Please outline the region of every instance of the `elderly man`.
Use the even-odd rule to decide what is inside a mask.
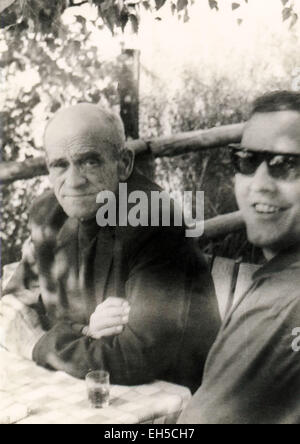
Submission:
[[[254,424],[267,423],[283,424],[300,423],[300,358],[296,335],[300,326],[300,93],[276,92],[264,96],[256,101],[252,115],[245,129],[241,145],[232,149],[232,161],[236,171],[236,195],[246,223],[250,242],[262,248],[267,262],[253,276],[251,286],[226,317],[217,339],[209,355],[201,387],[180,419],[180,423]]]
[[[47,126],[44,139],[49,174],[54,190],[39,198],[33,205],[30,219],[32,244],[6,290],[9,295],[2,299],[2,336],[5,347],[34,359],[40,365],[56,370],[62,370],[82,379],[90,369],[105,369],[110,372],[112,383],[130,385],[145,383],[158,378],[188,386],[193,392],[201,382],[204,363],[219,328],[219,316],[212,281],[201,255],[185,237],[184,227],[155,227],[111,226],[101,227],[95,222],[99,206],[97,197],[100,191],[117,193],[119,183],[127,183],[129,193],[135,190],[144,191],[149,198],[151,191],[160,191],[159,187],[135,171],[133,153],[125,148],[124,128],[118,116],[90,104],[81,104],[58,112]],[[34,275],[38,275],[38,288],[34,287]]]

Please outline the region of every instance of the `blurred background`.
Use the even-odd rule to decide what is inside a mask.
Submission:
[[[246,0],[235,3],[229,0],[222,0],[217,3],[210,0],[178,1],[172,15],[168,2],[158,10],[139,8],[139,28],[131,16],[131,27],[114,28],[99,16],[96,1],[66,8],[61,15],[60,9],[48,30],[41,15],[37,18],[40,28],[30,21],[47,1],[36,0],[25,27],[21,19],[27,2],[19,2],[22,7],[17,25],[11,23],[8,16],[1,13],[0,48],[0,84],[2,161],[22,161],[42,156],[42,137],[46,122],[59,107],[86,101],[110,106],[120,112],[120,76],[124,67],[124,47],[139,51],[139,115],[138,136],[145,139],[187,131],[211,128],[245,121],[249,114],[251,101],[260,94],[277,89],[300,89],[300,31],[297,16],[300,12],[298,1],[278,0]],[[237,210],[233,192],[233,175],[225,149],[196,152],[170,158],[160,158],[155,161],[155,179],[176,198],[182,191],[205,190],[205,219]],[[19,180],[9,185],[2,186],[2,213],[1,218],[2,266],[20,259],[22,244],[28,236],[28,210],[34,198],[50,186],[46,175],[28,180]],[[258,254],[247,244],[245,234],[241,232],[212,241],[199,240],[205,252],[256,262]],[[59,0],[50,3],[58,8]],[[130,1],[133,6],[140,1]]]

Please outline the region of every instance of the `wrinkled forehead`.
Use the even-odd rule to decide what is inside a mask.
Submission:
[[[69,109],[60,112],[55,116],[46,129],[44,139],[44,146],[48,156],[58,152],[65,153],[76,154],[77,151],[83,151],[87,149],[112,150],[116,151],[122,148],[124,144],[122,129],[117,126],[114,120],[109,119],[105,114],[98,113],[93,110],[87,109]]]
[[[300,154],[300,113],[296,111],[280,111],[276,112],[257,113],[253,115],[246,125],[242,140],[242,146],[249,149],[262,151],[265,150],[273,152],[290,153]]]

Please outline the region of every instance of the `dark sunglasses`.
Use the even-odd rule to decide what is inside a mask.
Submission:
[[[257,151],[249,150],[238,145],[229,145],[231,157],[231,160],[236,172],[240,174],[250,176],[254,175],[257,170],[262,163],[266,162],[269,174],[273,179],[288,181],[294,181],[300,178],[300,154],[291,154],[277,153],[265,151]]]

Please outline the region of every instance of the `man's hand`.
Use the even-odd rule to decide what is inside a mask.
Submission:
[[[129,303],[123,299],[115,297],[111,297],[97,307],[94,313],[91,315],[89,327],[86,329],[85,334],[95,339],[99,339],[103,337],[121,334],[124,328],[124,327],[128,322],[129,318],[130,308]]]
[[[31,360],[34,347],[39,340],[45,333],[42,329],[37,313],[32,309],[21,302],[12,295],[7,295],[0,300],[0,344],[10,352]]]

